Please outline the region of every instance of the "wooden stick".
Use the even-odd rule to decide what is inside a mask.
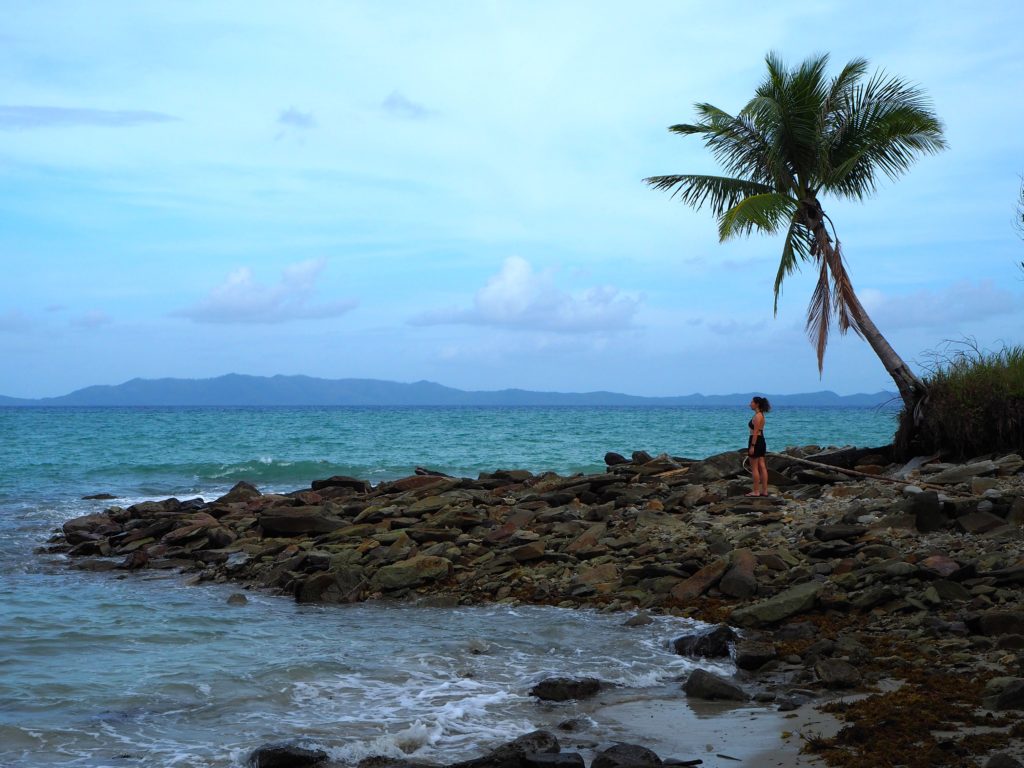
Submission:
[[[855,470],[838,467],[784,454],[770,452],[766,455],[777,458],[802,463],[817,468],[866,478],[905,486],[909,485],[941,491],[948,495],[964,495],[943,486],[917,481],[900,480],[879,475],[875,475]]]

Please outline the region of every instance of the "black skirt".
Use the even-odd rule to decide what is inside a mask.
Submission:
[[[752,456],[754,458],[764,457],[766,454],[766,442],[763,434],[759,434],[755,443],[752,436],[748,442],[748,451],[751,444],[754,450]]]

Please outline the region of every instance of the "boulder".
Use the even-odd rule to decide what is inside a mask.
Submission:
[[[1024,709],[1024,678],[994,678],[986,684],[983,701],[986,707],[995,711],[1001,711],[1009,709],[1019,710]]]
[[[309,768],[324,764],[328,757],[326,752],[318,749],[312,750],[301,747],[296,744],[287,742],[279,742],[265,744],[256,749],[249,755],[247,763],[252,768]]]
[[[942,510],[942,505],[938,498],[938,494],[934,491],[923,491],[908,496],[908,512],[913,516],[916,529],[924,533],[937,531],[945,527],[948,521]]]
[[[547,731],[539,730],[531,732],[519,737],[513,741],[503,745],[481,757],[452,764],[448,768],[528,768],[527,760],[535,759],[537,754],[560,754],[560,746],[555,736]]]
[[[746,475],[747,471],[742,464],[747,453],[739,451],[731,451],[709,457],[702,461],[697,462],[692,465],[686,475],[687,480],[692,483],[716,481]]]
[[[702,669],[697,668],[691,673],[684,684],[683,689],[689,697],[707,700],[748,701],[750,697],[738,685],[725,678]]]
[[[979,614],[967,620],[968,627],[973,631],[986,636],[994,636],[1010,634],[1024,634],[1024,612],[1007,610],[991,610]]]
[[[601,690],[601,682],[594,678],[587,678],[575,679],[563,677],[553,677],[544,679],[532,687],[529,693],[539,699],[549,701],[563,701],[584,699],[594,695]]]
[[[747,606],[740,607],[732,611],[730,618],[733,623],[742,627],[762,626],[780,622],[790,617],[813,609],[823,586],[822,582],[810,581],[792,587],[772,597]]]
[[[324,506],[303,506],[301,507],[278,507],[272,508],[258,515],[257,519],[265,534],[288,536],[308,534],[328,533],[348,524],[328,511]]]
[[[660,768],[664,763],[657,754],[647,748],[637,745],[619,743],[597,754],[591,764],[591,768]]]
[[[103,536],[107,536],[121,531],[121,527],[107,515],[102,513],[96,513],[75,518],[64,523],[62,529],[67,543],[74,545],[87,541],[91,541]]]
[[[301,581],[295,587],[296,602],[303,603],[321,602],[326,603],[349,603],[358,600],[362,592],[361,588],[366,581],[363,569],[357,566],[347,566],[335,570],[316,573]]]
[[[699,570],[690,577],[673,588],[671,593],[673,598],[680,602],[690,602],[717,584],[726,571],[728,564],[726,559],[718,559]]]
[[[748,549],[738,549],[731,553],[729,568],[722,577],[717,587],[723,594],[733,597],[745,599],[758,593],[758,583],[755,573],[758,558]]]
[[[940,471],[927,477],[927,482],[934,484],[955,484],[972,481],[973,477],[997,473],[999,466],[995,462],[988,460],[979,462],[956,466]]]
[[[244,502],[262,496],[261,492],[253,485],[245,481],[239,481],[224,495],[218,498],[215,503],[220,504],[228,504],[238,502]]]
[[[535,752],[524,753],[522,764],[527,768],[584,768],[585,762],[581,754],[563,752],[557,753]]]
[[[376,589],[391,591],[420,585],[424,583],[444,578],[451,574],[452,566],[451,561],[443,557],[427,555],[418,555],[403,561],[382,567],[373,576],[371,580],[371,586]]]
[[[818,660],[814,667],[815,672],[821,682],[829,689],[838,689],[855,687],[860,684],[861,676],[857,669],[850,663],[841,659],[827,658]]]
[[[673,642],[673,648],[677,654],[690,657],[721,658],[729,656],[729,644],[736,640],[737,635],[733,629],[724,623],[702,632],[677,638]]]
[[[360,493],[366,493],[370,491],[371,486],[367,481],[351,477],[337,475],[325,479],[312,481],[311,488],[314,491],[319,491],[330,488],[347,488]]]
[[[755,640],[744,640],[737,643],[735,649],[735,662],[738,668],[749,671],[753,671],[759,669],[767,663],[777,658],[777,650],[773,643]]]

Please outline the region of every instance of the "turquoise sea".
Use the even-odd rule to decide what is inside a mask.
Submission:
[[[526,691],[548,674],[594,675],[638,697],[669,684],[691,664],[670,652],[668,642],[691,627],[685,620],[663,616],[647,627],[625,629],[620,615],[515,606],[443,609],[399,605],[303,606],[273,595],[250,594],[247,606],[227,606],[230,585],[189,586],[180,574],[89,573],[68,569],[62,557],[37,551],[66,519],[149,498],[215,498],[241,479],[268,491],[290,491],[332,474],[349,474],[375,482],[411,474],[417,466],[466,477],[505,467],[567,473],[603,471],[604,452],[639,450],[696,458],[745,447],[748,410],[736,408],[0,408],[0,766],[241,766],[248,751],[267,741],[291,737],[326,749],[335,759],[353,764],[370,753],[440,762],[467,758],[516,735],[579,715],[606,739],[627,736],[581,704],[539,708]],[[890,442],[896,424],[893,410],[830,408],[780,408],[769,414],[766,431],[770,451],[793,445],[878,446]],[[110,492],[116,501],[87,501],[81,496]]]

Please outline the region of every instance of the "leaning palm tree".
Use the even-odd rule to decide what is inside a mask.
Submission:
[[[707,204],[718,219],[720,240],[758,232],[786,234],[774,288],[776,314],[783,280],[803,262],[811,263],[819,275],[807,312],[806,329],[816,349],[820,375],[832,321],[843,334],[850,329],[867,340],[896,384],[908,414],[916,414],[925,387],[884,338],[861,304],[850,281],[834,224],[824,211],[821,200],[825,194],[860,200],[875,192],[880,175],[895,179],[906,172],[919,154],[937,152],[946,146],[941,125],[921,89],[880,72],[865,80],[868,64],[865,59],[852,59],[834,79],[826,77],[827,55],[814,56],[790,71],[774,53],[766,57],[768,74],[754,96],[735,117],[707,103],[696,104],[699,122],[671,126],[669,131],[682,135],[698,134],[729,175],[667,175],[644,179],[654,188],[669,191],[696,210]]]

